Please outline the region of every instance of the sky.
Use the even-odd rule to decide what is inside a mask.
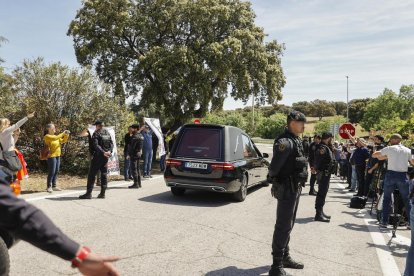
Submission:
[[[275,40],[285,44],[286,49],[282,58],[282,65],[287,81],[282,91],[283,95],[282,104],[290,105],[295,102],[322,99],[332,101],[346,101],[346,76],[349,76],[349,99],[379,96],[385,87],[398,91],[401,84],[414,84],[414,0],[349,0],[345,1],[335,0],[251,0],[252,6],[257,16],[256,24],[264,28],[268,40]],[[58,61],[73,67],[78,66],[74,52],[72,39],[66,35],[69,24],[82,4],[80,0],[0,0],[0,35],[7,38],[8,42],[0,47],[0,56],[7,61],[2,65],[9,72],[25,59],[32,59],[41,56],[48,62]],[[242,102],[226,99],[224,109],[233,109],[245,106]]]

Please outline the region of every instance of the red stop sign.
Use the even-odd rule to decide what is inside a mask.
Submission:
[[[353,136],[355,136],[356,130],[355,132],[355,128],[352,124],[348,123],[345,123],[341,125],[339,129],[339,135],[344,139],[349,139],[347,132]]]

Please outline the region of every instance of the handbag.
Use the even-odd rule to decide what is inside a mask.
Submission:
[[[39,154],[39,159],[43,161],[43,160],[47,160],[50,154],[50,150],[48,145],[44,144],[44,145],[40,151]]]
[[[14,150],[12,151],[4,151],[4,150],[1,144],[0,143],[0,147],[2,151],[3,158],[3,162],[4,166],[10,170],[14,173],[22,169],[22,165],[20,159],[19,159],[17,154]]]

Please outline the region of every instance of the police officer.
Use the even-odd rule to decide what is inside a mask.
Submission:
[[[305,115],[297,111],[292,111],[287,118],[287,128],[285,132],[275,139],[273,150],[273,157],[269,169],[269,180],[272,184],[271,195],[278,199],[277,208],[277,217],[274,232],[272,246],[273,263],[269,272],[269,276],[286,275],[284,268],[303,269],[304,265],[293,260],[290,255],[289,248],[290,234],[294,225],[302,186],[306,182],[308,175],[308,163],[303,150],[302,142],[298,135],[304,132],[304,125],[306,121]]]
[[[139,161],[141,157],[141,152],[144,138],[143,137],[138,131],[140,128],[139,124],[135,124],[131,126],[132,130],[132,135],[130,143],[128,149],[128,154],[130,157],[130,166],[133,177],[134,183],[133,185],[128,187],[129,188],[141,188],[141,177],[139,169]]]
[[[315,135],[313,141],[310,145],[309,152],[309,158],[308,156],[309,164],[311,169],[310,188],[309,195],[317,196],[317,193],[314,188],[317,179],[316,175],[316,171],[314,169],[314,163],[315,153],[318,146],[321,140],[321,139],[320,135]]]
[[[4,230],[12,234],[17,238],[30,243],[40,249],[57,256],[65,260],[72,261],[82,254],[87,254],[84,260],[75,262],[76,266],[82,274],[93,275],[110,275],[117,276],[119,274],[110,262],[118,260],[114,257],[101,257],[87,250],[78,243],[67,236],[40,210],[23,200],[16,197],[12,192],[10,188],[11,176],[0,167],[0,229]],[[8,264],[5,262],[0,262],[0,275],[8,275]]]
[[[318,175],[319,187],[316,199],[315,205],[316,213],[315,217],[315,221],[326,222],[330,222],[331,216],[326,215],[323,210],[325,203],[326,196],[329,188],[331,174],[335,166],[335,160],[332,149],[332,145],[333,135],[330,133],[323,133],[321,143],[319,144],[315,153],[315,158],[314,167]]]
[[[88,175],[87,185],[87,189],[86,194],[79,196],[80,199],[91,199],[95,180],[96,176],[99,170],[101,173],[101,191],[97,198],[105,199],[105,192],[107,188],[107,175],[108,171],[107,164],[109,159],[112,155],[114,145],[110,134],[107,130],[103,128],[105,124],[101,121],[96,121],[95,123],[96,129],[92,137],[93,145],[95,149]]]

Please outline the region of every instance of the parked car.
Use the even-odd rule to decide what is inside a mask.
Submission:
[[[0,229],[0,275],[9,275],[10,265],[9,253],[8,251],[17,241],[12,234],[11,234],[7,231],[1,228]],[[15,182],[10,185],[12,190],[16,195],[16,196],[20,195],[21,189],[19,180],[16,180]]]
[[[237,201],[244,201],[247,195],[247,189],[253,186],[261,184],[268,185],[267,180],[267,176],[269,163],[265,158],[270,157],[265,153],[261,153],[247,134],[240,129],[232,126],[205,124],[188,124],[182,127],[171,150],[170,155],[166,162],[166,169],[164,174],[164,178],[167,186],[171,188],[172,193],[177,196],[183,195],[187,189],[198,190],[205,190],[223,193],[231,193]]]

